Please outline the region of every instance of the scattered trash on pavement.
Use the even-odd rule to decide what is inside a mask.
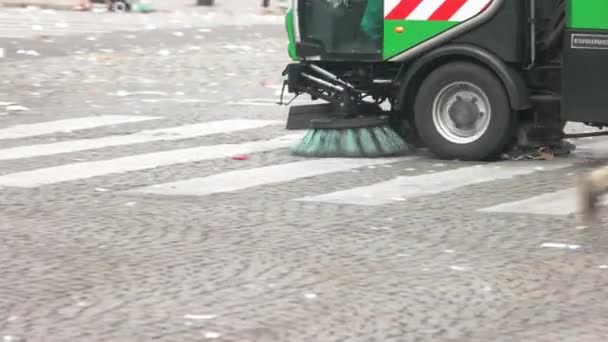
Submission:
[[[184,314],[184,319],[195,320],[207,320],[212,319],[216,317],[215,315],[203,314],[186,314],[185,316]]]
[[[503,159],[518,161],[525,160],[536,160],[549,161],[553,160],[557,157],[569,155],[573,151],[576,149],[575,145],[567,141],[563,141],[560,146],[541,146],[540,148],[534,149],[520,148],[522,147],[515,148],[507,153],[503,155]]]
[[[219,338],[221,335],[219,333],[215,332],[206,332],[204,335],[204,337],[208,339],[212,339]]]
[[[243,51],[244,52],[253,50],[253,48],[251,46],[247,45],[239,45],[231,44],[227,44],[221,47],[224,49],[231,50]]]
[[[40,56],[40,55],[37,51],[33,50],[28,50],[20,49],[15,53],[22,55],[36,56]]]
[[[530,150],[516,149],[505,156],[506,160],[507,159],[518,161],[523,160],[553,160],[555,157],[555,155],[551,148],[547,147],[548,146],[544,146],[536,150]]]
[[[14,105],[10,105],[6,107],[6,110],[10,112],[13,111],[13,112],[24,111],[29,111],[29,108],[25,107],[26,106]]]
[[[541,247],[552,248],[572,249],[573,250],[580,248],[580,245],[571,244],[559,243],[543,243],[541,246]]]

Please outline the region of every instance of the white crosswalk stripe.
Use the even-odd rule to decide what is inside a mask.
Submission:
[[[369,206],[380,206],[402,201],[413,201],[420,198],[459,190],[466,191],[469,186],[490,186],[497,181],[517,182],[518,177],[556,171],[575,166],[577,158],[567,158],[549,162],[504,162],[467,166],[446,162],[442,171],[408,176],[400,175],[381,182],[359,184],[332,191],[315,191],[315,195],[309,195],[296,189],[288,194],[290,202]],[[56,166],[35,168],[0,175],[0,187],[33,188],[103,177],[112,183],[112,175],[146,170],[153,173],[157,167],[169,167],[204,161],[210,161],[242,154],[252,154],[286,149],[302,137],[305,132],[276,133],[264,140],[252,140],[239,143],[208,145],[137,154],[84,162],[62,162]],[[261,167],[247,167],[209,172],[202,176],[180,179],[121,190],[134,195],[189,196],[203,197],[214,194],[234,193],[306,180],[318,182],[324,176],[338,175],[351,176],[353,170],[358,172],[381,166],[392,166],[391,170],[400,170],[394,164],[413,162],[425,162],[421,156],[394,158],[358,159],[323,158],[271,163]],[[162,128],[146,129],[133,133],[85,139],[70,139],[58,142],[16,146],[0,150],[0,161],[19,161],[29,158],[28,163],[37,157],[48,157],[82,151],[107,149],[118,146],[147,145],[153,146],[154,142],[185,140],[211,135],[228,135],[243,131],[253,131],[284,124],[281,120],[228,119]],[[144,124],[164,117],[124,115],[104,115],[83,117],[17,125],[0,129],[0,140],[13,140],[54,134],[71,133],[82,130],[126,124]],[[555,192],[543,193],[513,201],[475,209],[479,214],[523,214],[565,216],[577,211],[575,189],[567,188]],[[584,153],[606,150],[607,142],[594,140],[581,149]],[[403,174],[398,171],[388,171],[392,175]]]
[[[501,204],[485,208],[480,209],[477,211],[484,212],[508,213],[529,214],[536,214],[549,215],[566,216],[576,212],[576,189],[572,188],[567,189],[540,195],[525,199]]]
[[[18,125],[2,129],[0,129],[0,140],[5,139],[14,139],[32,137],[42,135],[57,133],[64,133],[73,131],[127,123],[132,123],[160,119],[163,117],[136,116],[116,115],[103,115],[101,116],[84,117],[53,121],[41,123]]]
[[[94,139],[73,140],[54,143],[24,146],[4,149],[0,149],[0,160],[5,160],[25,158],[39,156],[43,156],[102,148],[127,145],[160,141],[171,141],[192,138],[221,133],[227,133],[256,128],[271,125],[281,124],[281,121],[259,120],[225,120],[181,126],[177,127],[151,130],[147,130],[127,135],[106,137]]]
[[[262,185],[281,183],[309,177],[351,170],[368,166],[394,163],[407,160],[403,158],[367,159],[347,159],[336,158],[330,159],[311,160],[236,171],[227,172],[205,177],[157,185],[134,190],[135,192],[150,193],[164,195],[178,195],[201,196],[218,193],[235,191]]]
[[[9,174],[0,176],[0,186],[19,187],[29,188],[58,183],[85,179],[94,177],[149,169],[164,166],[202,161],[228,157],[238,154],[252,153],[269,151],[288,147],[302,137],[302,134],[292,134],[269,140],[249,142],[240,144],[232,144],[214,145],[149,153],[100,161],[76,163]]]
[[[504,203],[489,207],[483,208],[478,210],[479,212],[494,213],[527,214],[538,215],[565,216],[577,213],[578,209],[576,200],[577,196],[576,188],[565,189],[535,196],[521,200]],[[608,198],[601,203],[601,205],[608,205]]]
[[[554,170],[571,166],[567,163],[550,165],[542,169],[532,166],[520,166],[516,164],[506,164],[500,165],[480,165],[416,176],[402,176],[386,181],[374,184],[321,195],[300,198],[296,201],[336,203],[341,204],[365,205],[370,206],[388,204],[397,201],[406,200],[422,196],[438,194],[467,186],[512,178],[518,176],[526,175],[543,170]]]

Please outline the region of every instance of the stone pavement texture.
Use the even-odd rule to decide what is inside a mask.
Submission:
[[[65,9],[72,9],[78,4],[77,0],[16,0],[0,0],[0,6],[11,7],[37,6],[42,6],[46,8]]]
[[[151,13],[129,13],[123,14],[108,12],[102,6],[93,11],[82,12],[76,11],[60,11],[52,9],[28,8],[14,8],[10,7],[0,10],[0,37],[25,38],[37,39],[57,36],[110,33],[120,31],[145,32],[149,34],[154,34],[156,29],[182,29],[221,26],[247,26],[255,24],[283,24],[282,16],[266,14],[258,1],[246,1],[226,0],[218,1],[214,7],[196,6],[194,2],[190,3],[182,0],[174,1],[160,1],[154,4],[156,11]]]
[[[280,24],[233,24],[159,28],[144,32],[125,31],[40,38],[0,38],[8,53],[0,62],[0,239],[0,337],[5,341],[606,341],[607,335],[608,260],[604,227],[582,227],[568,200],[539,214],[541,203],[521,206],[521,201],[572,187],[577,175],[604,161],[608,144],[602,139],[582,140],[575,155],[553,161],[504,162],[486,165],[437,160],[423,151],[396,160],[358,161],[307,160],[290,156],[284,142],[271,139],[293,133],[283,130],[286,108],[271,104],[276,100],[280,74],[287,61],[284,35]],[[378,199],[388,184],[397,184],[389,201],[376,205],[347,203],[355,198]],[[301,199],[347,191],[337,202]],[[523,213],[482,210],[510,202]],[[240,126],[260,125],[239,130],[221,120],[236,120]],[[280,182],[265,179],[275,173]]]

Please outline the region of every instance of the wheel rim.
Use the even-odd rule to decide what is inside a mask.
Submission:
[[[125,12],[127,7],[125,3],[119,2],[117,2],[113,4],[113,10],[117,12]]]
[[[491,119],[491,108],[489,100],[487,96],[480,88],[473,84],[466,82],[455,82],[444,87],[436,97],[433,106],[433,121],[436,128],[443,138],[453,143],[460,144],[467,144],[478,140],[488,129]]]

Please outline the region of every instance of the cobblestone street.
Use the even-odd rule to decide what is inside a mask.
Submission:
[[[608,256],[604,228],[583,226],[577,216],[573,188],[576,176],[607,160],[608,142],[605,138],[582,139],[573,155],[549,161],[507,161],[487,164],[437,160],[422,150],[403,158],[365,160],[305,159],[292,156],[286,149],[304,133],[284,130],[287,108],[278,105],[282,72],[289,61],[282,17],[262,14],[258,4],[242,8],[228,1],[226,7],[173,10],[151,14],[130,14],[57,12],[43,24],[60,29],[89,21],[95,14],[108,20],[102,27],[87,26],[77,33],[29,34],[37,20],[19,17],[21,30],[0,24],[0,149],[0,243],[0,335],[4,342],[39,341],[199,341],[607,341]],[[26,10],[0,9],[0,22],[22,13]]]

